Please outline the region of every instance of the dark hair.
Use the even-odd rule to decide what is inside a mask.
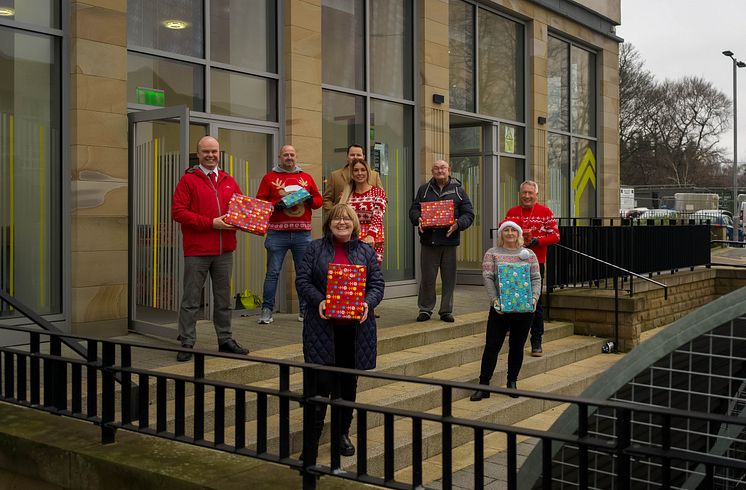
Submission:
[[[349,155],[350,149],[356,147],[361,149],[364,156],[365,156],[365,149],[361,144],[352,144],[347,147],[346,155]]]

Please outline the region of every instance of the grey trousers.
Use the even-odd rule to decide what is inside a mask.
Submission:
[[[196,341],[196,316],[201,305],[202,291],[208,272],[212,281],[213,297],[213,321],[219,345],[232,338],[231,326],[232,312],[230,308],[230,280],[232,272],[233,252],[213,256],[188,256],[184,258],[183,292],[178,321],[179,339],[183,345],[194,345]]]
[[[436,300],[435,286],[438,270],[440,270],[442,285],[442,295],[440,304],[439,315],[452,314],[453,310],[453,295],[455,287],[457,266],[456,253],[456,246],[431,246],[422,244],[421,249],[421,281],[419,286],[418,303],[419,312],[431,315],[435,306]]]

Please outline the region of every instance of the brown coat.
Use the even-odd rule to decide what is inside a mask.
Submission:
[[[338,203],[347,183],[351,181],[350,169],[347,163],[343,168],[333,171],[327,180],[323,196],[323,211],[328,212],[334,205]],[[370,185],[383,188],[379,173],[371,169],[368,181]]]

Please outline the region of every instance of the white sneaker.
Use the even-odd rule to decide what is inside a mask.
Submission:
[[[258,324],[269,324],[273,322],[273,318],[272,311],[268,308],[263,308],[262,311],[260,318],[258,321]]]
[[[299,322],[303,322],[304,321],[304,317],[303,313],[299,313],[298,318],[297,318]]]

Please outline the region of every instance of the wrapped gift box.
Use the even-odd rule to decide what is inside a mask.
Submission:
[[[265,235],[268,227],[270,217],[273,211],[273,205],[266,201],[243,195],[238,194],[234,194],[229,203],[229,209],[225,221],[227,223],[237,227],[244,231],[261,236]]]
[[[364,307],[366,283],[366,266],[347,264],[330,264],[327,277],[326,314],[327,318],[360,320],[364,312]]]
[[[533,303],[530,273],[530,265],[527,263],[512,263],[508,264],[498,264],[498,274],[497,278],[498,284],[499,297],[502,312],[513,312],[518,313],[533,312]]]
[[[451,200],[440,200],[442,201],[424,202],[420,203],[422,223],[422,228],[448,228],[455,222],[454,211],[454,202]]]
[[[304,188],[301,188],[296,191],[292,193],[285,196],[281,199],[286,208],[290,208],[295,206],[311,197],[310,193]]]

